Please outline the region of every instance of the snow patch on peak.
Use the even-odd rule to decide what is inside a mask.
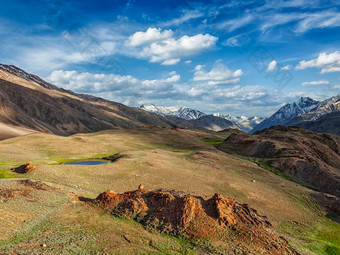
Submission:
[[[188,120],[191,120],[200,118],[204,116],[206,116],[206,114],[197,110],[190,108],[186,107],[176,108],[178,107],[173,107],[157,106],[153,104],[149,105],[141,105],[140,108],[147,111],[156,113],[157,114],[165,117],[169,116],[173,116]]]

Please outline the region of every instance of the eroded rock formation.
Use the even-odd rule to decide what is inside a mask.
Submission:
[[[226,198],[217,193],[209,199],[205,199],[199,196],[171,190],[164,190],[148,191],[141,186],[136,190],[119,194],[112,190],[106,191],[90,202],[116,216],[125,217],[136,220],[141,223],[147,228],[156,229],[162,232],[176,235],[180,234],[193,238],[209,238],[223,240],[227,243],[231,243],[245,252],[252,250],[262,254],[298,254],[295,250],[291,248],[287,241],[276,234],[271,224],[264,216],[260,216],[257,211],[246,204],[241,204],[230,198]]]

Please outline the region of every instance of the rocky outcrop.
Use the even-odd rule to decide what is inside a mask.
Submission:
[[[29,161],[29,162],[25,164],[15,168],[11,169],[14,172],[23,174],[29,172],[33,171],[37,168],[32,164],[33,163]]]
[[[164,190],[148,191],[141,186],[136,190],[118,194],[114,191],[110,190],[101,194],[95,199],[91,201],[91,203],[117,216],[130,218],[142,223],[147,228],[156,229],[162,232],[177,235],[185,235],[192,238],[209,238],[221,240],[232,243],[245,252],[252,250],[259,254],[297,254],[284,239],[276,235],[269,221],[263,216],[258,215],[257,211],[246,204],[241,204],[230,198],[226,198],[217,193],[209,199],[205,199],[199,196],[171,190]]]

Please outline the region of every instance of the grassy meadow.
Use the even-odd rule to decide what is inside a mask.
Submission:
[[[340,224],[328,218],[326,210],[317,204],[311,197],[313,191],[263,168],[250,160],[234,156],[217,150],[214,146],[223,140],[229,133],[217,134],[191,130],[180,130],[161,128],[140,128],[125,130],[113,130],[87,134],[79,134],[68,137],[37,133],[0,141],[0,254],[15,252],[25,255],[25,252],[51,254],[58,252],[65,254],[199,254],[206,245],[214,245],[205,240],[190,240],[172,237],[146,230],[139,224],[130,220],[120,219],[88,207],[78,200],[77,196],[95,197],[102,192],[109,190],[123,192],[136,189],[140,183],[148,190],[163,188],[180,190],[210,198],[216,191],[226,197],[231,197],[256,209],[260,215],[266,215],[278,233],[289,241],[293,247],[303,254],[339,254],[340,248]],[[87,166],[65,165],[63,163],[75,160],[100,158],[118,153],[128,156],[107,165]],[[27,179],[44,182],[53,188],[45,190],[36,190],[16,183],[21,179]],[[29,161],[38,166],[35,171],[24,174],[13,174],[10,169]]]

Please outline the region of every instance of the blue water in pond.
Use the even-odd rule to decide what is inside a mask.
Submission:
[[[107,164],[108,162],[109,161],[97,160],[88,160],[84,161],[77,161],[64,163],[67,165],[91,165],[89,166],[94,165],[98,165]]]

